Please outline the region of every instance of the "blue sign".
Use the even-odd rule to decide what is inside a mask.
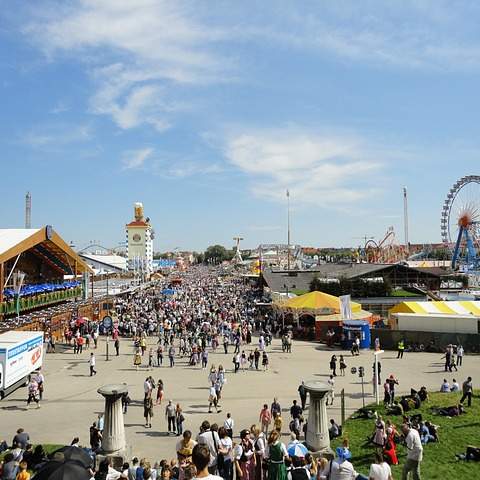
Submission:
[[[104,328],[108,330],[112,328],[113,322],[111,317],[109,316],[105,316],[102,323]]]

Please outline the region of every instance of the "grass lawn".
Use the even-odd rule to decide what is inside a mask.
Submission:
[[[44,449],[47,454],[48,455],[49,455],[65,445],[51,444],[42,444]],[[9,452],[8,451],[0,453],[0,461],[4,459],[5,454]],[[34,450],[37,445],[38,444],[33,444],[33,448]]]
[[[431,407],[447,407],[459,402],[462,394],[456,393],[443,394],[439,393],[430,393],[430,401],[423,403],[420,409],[407,412],[408,416],[421,412],[423,420],[429,420],[439,426],[440,443],[430,443],[424,446],[423,462],[421,464],[422,479],[430,480],[454,478],[459,480],[464,479],[480,479],[480,462],[456,461],[455,453],[465,453],[466,445],[480,445],[480,391],[477,390],[472,400],[472,407],[466,407],[467,413],[457,417],[450,418],[436,415],[431,412]],[[371,436],[374,430],[374,419],[348,419],[343,426],[343,438],[348,438],[352,455],[352,463],[357,471],[368,475],[370,465],[373,461],[374,446],[364,446],[367,436]],[[392,467],[393,479],[401,479],[401,471],[406,458],[406,448],[402,445],[397,445],[397,454],[400,464]],[[386,416],[383,405],[369,407],[383,416],[384,420],[388,418],[395,424],[400,432],[402,420],[400,416]],[[342,439],[335,439],[332,443],[332,449],[341,445]]]
[[[419,297],[423,296],[419,293],[416,293],[404,290],[405,289],[394,289],[391,294],[392,297]]]

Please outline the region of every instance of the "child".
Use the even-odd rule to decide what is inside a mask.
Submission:
[[[27,468],[27,462],[23,461],[19,463],[19,472],[16,477],[16,480],[30,480],[30,473],[28,473]]]

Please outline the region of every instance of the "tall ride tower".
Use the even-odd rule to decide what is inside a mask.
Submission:
[[[26,192],[25,203],[25,228],[30,230],[31,226],[31,196],[30,192]]]

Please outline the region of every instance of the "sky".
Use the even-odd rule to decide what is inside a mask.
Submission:
[[[111,249],[125,239],[124,227],[133,217],[133,202],[142,201],[156,233],[155,250],[202,250],[216,242],[231,247],[234,236],[242,235],[244,247],[287,241],[287,188],[290,193],[292,242],[306,246],[357,246],[364,235],[380,239],[392,225],[399,242],[403,242],[403,186],[409,190],[409,240],[415,243],[440,242],[440,213],[448,191],[458,178],[479,173],[480,2],[423,1],[232,1],[91,0],[47,1],[0,0],[0,187],[3,199],[0,211],[0,228],[23,228],[25,192],[32,192],[32,226],[51,224],[64,239],[80,248],[93,241]],[[480,200],[480,191],[473,187],[470,200]]]

